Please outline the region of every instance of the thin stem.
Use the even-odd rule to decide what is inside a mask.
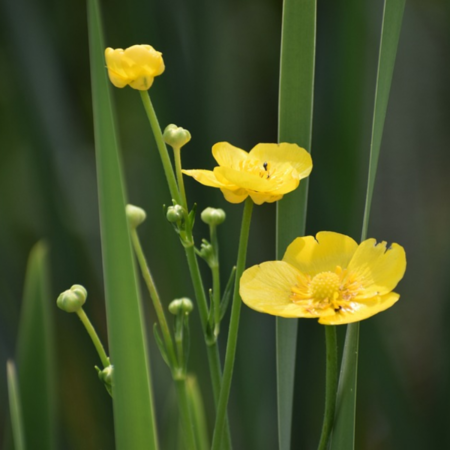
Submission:
[[[187,450],[197,450],[198,447],[196,443],[195,435],[194,424],[190,408],[189,403],[188,395],[186,385],[186,379],[179,380],[175,380],[176,387],[177,391],[178,402],[183,425],[183,430],[185,437],[185,442]]]
[[[156,312],[161,329],[166,348],[170,360],[172,371],[177,367],[177,362],[174,345],[161,301],[143,251],[136,228],[131,228],[131,238],[134,249],[141,271],[143,277],[146,284]]]
[[[153,107],[148,91],[140,91],[141,98],[151,126],[158,149],[167,181],[171,196],[179,204],[181,204],[181,199],[169,155],[156,114]]]
[[[185,190],[183,176],[182,172],[181,155],[181,149],[173,146],[175,165],[176,175],[177,177],[179,190],[181,195],[182,205],[187,211],[187,203]]]
[[[325,330],[326,344],[326,379],[325,402],[325,409],[324,418],[321,435],[319,443],[318,450],[326,450],[329,438],[333,425],[335,414],[337,389],[338,383],[338,368],[337,347],[336,326],[324,326]]]
[[[210,225],[210,235],[211,243],[214,249],[215,263],[211,267],[213,286],[214,320],[215,325],[214,332],[215,337],[217,338],[219,334],[220,328],[220,317],[221,313],[220,308],[221,295],[220,282],[219,250],[218,244],[217,233],[217,225]]]
[[[95,347],[104,367],[105,368],[111,365],[108,357],[100,340],[92,324],[83,309],[82,307],[76,312],[86,329]]]
[[[249,196],[245,203],[242,221],[239,246],[236,268],[236,274],[233,299],[226,354],[224,370],[214,431],[213,439],[212,450],[219,450],[221,443],[223,433],[232,378],[237,344],[239,321],[240,316],[241,300],[239,293],[239,282],[245,267],[248,241],[253,206],[253,202]]]

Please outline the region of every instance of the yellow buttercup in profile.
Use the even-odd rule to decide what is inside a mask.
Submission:
[[[308,176],[312,169],[312,160],[310,154],[304,149],[295,144],[284,143],[278,144],[258,144],[248,153],[226,142],[220,142],[213,146],[212,153],[219,166],[212,171],[206,170],[183,170],[184,174],[191,176],[199,182],[210,187],[220,188],[226,200],[232,203],[242,203],[249,195],[255,203],[259,205],[265,202],[271,203],[281,199],[286,194],[296,189],[302,179]]]
[[[399,298],[399,294],[392,292],[405,273],[406,265],[405,251],[399,244],[393,244],[387,248],[386,242],[376,243],[375,239],[365,240],[359,245],[350,237],[335,232],[321,232],[316,235],[297,238],[289,245],[282,261],[266,262],[246,270],[240,280],[240,294],[243,301],[251,308],[257,311],[287,318],[317,318],[321,324],[334,325],[356,322],[370,317],[392,306]]]
[[[135,45],[124,50],[108,48],[105,51],[105,56],[108,73],[110,80],[115,87],[122,88],[128,85],[134,89],[141,90],[148,90],[152,85],[155,77],[162,74],[165,69],[162,53],[158,52],[151,45]]]

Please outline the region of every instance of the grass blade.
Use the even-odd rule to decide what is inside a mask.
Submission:
[[[113,396],[116,449],[122,450],[158,449],[151,387],[144,325],[137,285],[131,245],[125,210],[125,192],[114,122],[109,86],[105,68],[103,34],[99,6],[97,0],[88,0],[88,16],[94,122],[102,245],[107,317],[111,360],[115,369]]]
[[[279,142],[296,143],[310,152],[311,148],[316,31],[316,0],[284,0],[283,13],[280,72],[279,113]],[[291,436],[297,330],[297,320],[277,318],[276,335],[277,367],[277,385],[279,444],[280,450],[290,450]],[[277,203],[277,259],[281,258],[287,247],[294,238],[304,235],[306,219],[308,180],[302,180],[300,187]]]
[[[22,402],[24,406],[23,411],[23,420],[27,442],[33,442],[36,449],[51,450],[56,448],[56,415],[55,402],[56,398],[55,385],[55,360],[54,335],[52,313],[54,306],[54,300],[50,294],[47,252],[47,247],[42,241],[35,245],[30,253],[26,275],[17,348],[17,362],[19,370],[19,381]]]
[[[25,450],[26,448],[21,402],[20,397],[19,384],[17,379],[17,375],[14,363],[10,359],[7,362],[7,375],[8,393],[10,409],[10,413],[13,435],[14,446],[15,450]]]
[[[363,223],[361,240],[365,240],[367,235],[371,205],[386,114],[402,21],[405,4],[405,0],[385,0],[381,36],[372,130],[368,181]],[[350,450],[355,448],[355,423],[358,361],[359,341],[359,323],[348,325],[344,349],[338,392],[336,416],[336,420],[330,450]]]

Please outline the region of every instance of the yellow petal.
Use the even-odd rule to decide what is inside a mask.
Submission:
[[[405,273],[406,267],[406,256],[403,247],[397,244],[392,244],[390,248],[386,250],[386,242],[376,244],[376,239],[368,239],[360,244],[349,264],[349,276],[354,275],[357,282],[361,284],[364,289],[362,293],[358,294],[358,298],[367,298],[388,293],[394,289]]]
[[[260,193],[258,192],[248,191],[248,193],[252,199],[255,204],[260,205],[264,203],[272,203],[279,200],[284,196],[282,195],[273,195],[272,193],[266,194],[268,193]]]
[[[397,302],[400,296],[394,292],[387,293],[388,294],[357,302],[351,302],[352,310],[344,310],[342,309],[338,311],[333,316],[321,317],[318,322],[325,325],[335,325],[346,324],[361,321],[387,309]]]
[[[154,79],[153,77],[147,76],[142,76],[140,77],[139,77],[135,80],[129,83],[130,87],[137,90],[147,90],[152,86]]]
[[[213,172],[206,170],[182,170],[183,173],[194,178],[197,181],[204,185],[217,188],[228,187],[228,186],[218,181]]]
[[[226,167],[215,167],[214,172],[217,178],[221,180],[226,180],[230,183],[245,189],[250,189],[254,191],[269,192],[273,186],[267,178],[262,178],[257,175],[252,174],[244,171],[240,171],[236,170]]]
[[[295,168],[296,170],[295,175],[297,179],[302,179],[308,176],[312,169],[312,160],[310,154],[304,149],[295,144],[283,143],[279,144],[258,144],[250,151],[249,156],[262,161],[270,162],[274,170],[284,170],[286,163]]]
[[[114,86],[121,88],[127,85],[130,81],[123,68],[122,64],[123,50],[121,49],[117,49],[107,48],[105,51],[105,58],[109,77]]]
[[[338,265],[345,270],[358,247],[357,243],[350,237],[334,232],[320,232],[316,234],[316,239],[312,236],[301,237],[296,239],[289,245],[283,258],[283,260],[294,266],[303,273],[313,276],[321,272],[334,271]]]
[[[221,188],[221,191],[228,202],[235,204],[243,202],[248,196],[248,192],[244,189],[231,190],[229,189]]]
[[[240,169],[239,163],[244,160],[248,158],[248,153],[238,148],[233,146],[227,142],[219,142],[212,147],[212,153],[215,159],[220,166],[232,168],[238,170]]]
[[[244,271],[240,281],[240,294],[242,299],[245,304],[256,311],[278,316],[290,318],[305,317],[318,317],[307,311],[304,305],[300,305],[293,303],[290,299],[292,293],[291,289],[298,281],[298,277],[303,276],[294,267],[282,261],[270,261],[250,268]]]
[[[161,74],[164,70],[164,64],[161,53],[154,50],[154,48],[148,45],[135,45],[124,50],[123,63],[126,71],[130,78],[137,79],[143,76],[153,77]]]

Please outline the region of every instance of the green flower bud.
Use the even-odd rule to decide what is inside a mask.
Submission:
[[[180,148],[187,144],[191,139],[191,135],[189,131],[177,126],[173,124],[169,124],[165,129],[163,135],[164,141],[169,145],[174,148]]]
[[[174,205],[176,206],[171,206],[167,208],[167,210],[166,217],[169,222],[174,223],[181,221],[185,216],[185,211],[183,207],[179,205]]]
[[[218,209],[209,207],[202,211],[201,216],[202,221],[209,225],[219,225],[223,223],[225,221],[226,217],[226,213],[222,209]]]
[[[109,386],[113,386],[113,375],[114,369],[113,365],[111,365],[98,372],[99,379]]]
[[[143,209],[130,204],[129,203],[126,207],[126,214],[129,222],[132,228],[137,228],[140,224],[144,222],[146,218],[146,213]]]
[[[180,312],[187,314],[189,314],[193,309],[193,305],[192,301],[188,298],[183,298],[179,299],[176,299],[172,301],[169,305],[168,309],[171,314],[176,315]]]
[[[80,309],[86,301],[87,297],[87,291],[83,286],[79,285],[74,285],[69,289],[60,294],[57,300],[57,306],[61,309],[69,313],[76,312]]]

